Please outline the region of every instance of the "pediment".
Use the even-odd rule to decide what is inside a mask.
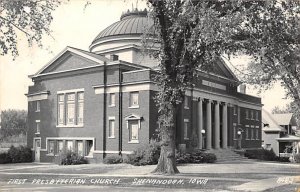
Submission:
[[[131,120],[139,120],[142,118],[140,116],[133,114],[131,114],[125,117],[125,119],[126,121]]]
[[[35,74],[34,76],[39,76],[37,75],[44,74],[53,73],[67,71],[85,68],[98,65],[103,65],[108,59],[104,57],[93,53],[78,49],[69,47],[68,47],[60,53]]]
[[[229,67],[228,67],[223,58],[221,58],[215,63],[214,64],[211,69],[211,72],[219,76],[221,76],[235,81],[239,81],[238,79]]]

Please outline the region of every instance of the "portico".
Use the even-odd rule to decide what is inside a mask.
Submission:
[[[199,149],[209,149],[213,148],[217,149],[222,148],[227,148],[228,144],[228,119],[227,121],[228,115],[228,103],[204,98],[198,98],[198,125],[197,129],[198,135],[198,145]],[[205,138],[205,146],[203,146],[204,142],[203,141]],[[205,105],[205,111],[203,110]],[[205,118],[205,123],[204,121]]]

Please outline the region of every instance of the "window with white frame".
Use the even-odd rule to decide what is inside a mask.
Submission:
[[[130,101],[129,107],[139,107],[139,92],[130,92],[130,98],[129,101],[130,99],[129,103]]]
[[[77,112],[78,116],[77,114],[77,124],[82,125],[83,123],[84,106],[84,94],[83,92],[79,92],[78,95],[78,99]]]
[[[249,140],[249,128],[246,128],[246,140]]]
[[[128,122],[129,126],[129,142],[138,142],[139,136],[139,124],[138,120],[131,120]]]
[[[63,125],[64,123],[64,110],[65,112],[64,107],[65,109],[64,104],[65,106],[64,101],[64,94],[60,94],[59,96],[58,94],[58,125]]]
[[[40,112],[40,101],[38,99],[36,102],[36,112]]]
[[[109,128],[108,137],[111,138],[115,138],[115,118],[113,117],[109,117]]]
[[[251,120],[254,120],[254,112],[255,111],[251,110]]]
[[[84,121],[84,92],[82,91],[74,91],[72,92],[67,92],[59,93],[58,96],[58,118],[57,122],[58,126],[73,126],[77,125],[82,126]]]
[[[259,118],[259,114],[257,110],[256,112],[256,119],[258,122]]]
[[[79,156],[83,156],[83,141],[77,141],[77,153]]]
[[[36,134],[39,134],[40,132],[40,120],[36,120]]]
[[[254,130],[255,129],[251,128],[251,140],[254,140]]]
[[[249,112],[247,108],[245,111],[246,115],[246,119],[249,119]]]
[[[72,151],[74,150],[73,145],[73,141],[72,140],[68,140],[66,143],[66,146],[67,150]]]
[[[75,93],[68,93],[67,96],[67,125],[74,125],[75,123]]]
[[[188,131],[189,123],[189,119],[184,119],[184,139],[189,139],[188,136]]]
[[[54,154],[55,142],[54,140],[49,140],[48,144],[49,144],[48,150],[48,154]]]
[[[58,153],[62,153],[63,152],[64,144],[62,140],[58,140],[57,143],[57,151]]]
[[[109,96],[109,106],[111,107],[115,106],[115,93],[110,93]]]
[[[189,99],[186,95],[184,98],[184,107],[185,109],[189,109]]]
[[[259,140],[259,130],[258,129],[254,130],[256,131],[255,138],[257,140]]]

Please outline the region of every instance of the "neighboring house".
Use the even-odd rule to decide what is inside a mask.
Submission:
[[[36,73],[30,77],[35,84],[28,89],[28,144],[34,151],[36,161],[53,161],[54,157],[63,151],[70,150],[98,162],[102,160],[106,155],[115,154],[128,154],[142,145],[149,143],[150,138],[155,138],[157,127],[158,111],[153,97],[158,90],[152,75],[157,74],[157,61],[142,53],[141,37],[145,25],[153,23],[147,16],[147,11],[132,11],[122,15],[121,20],[111,25],[99,33],[90,46],[90,51],[86,51],[75,48],[68,47]],[[221,58],[210,73],[199,71],[199,77],[194,80],[195,87],[187,90],[185,98],[177,117],[176,143],[178,148],[199,149],[211,149],[244,147],[242,148],[257,148],[261,146],[261,98],[245,95],[245,87],[241,86],[242,92],[237,91],[240,82]]]
[[[264,148],[269,149],[273,149],[277,156],[288,156],[293,153],[299,153],[300,145],[300,136],[295,135],[297,128],[297,124],[295,119],[292,113],[280,114],[271,114],[266,111],[263,108],[262,113],[262,136],[263,144]]]

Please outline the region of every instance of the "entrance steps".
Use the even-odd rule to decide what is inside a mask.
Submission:
[[[206,152],[215,154],[217,158],[217,162],[223,162],[240,161],[247,161],[248,159],[248,158],[241,155],[236,152],[232,149],[212,149],[204,151]]]

